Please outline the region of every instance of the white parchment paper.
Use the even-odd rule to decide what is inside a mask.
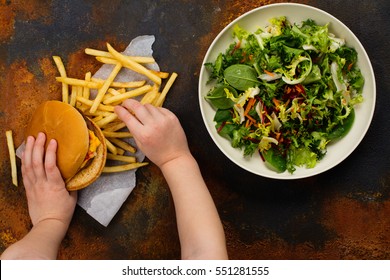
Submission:
[[[135,187],[136,183],[136,169],[124,172],[108,174],[102,174],[98,180],[88,187],[79,191],[78,201],[78,205],[82,207],[85,211],[101,224],[107,226]],[[123,54],[134,56],[153,56],[152,46],[156,38],[151,35],[145,35],[134,38],[124,51]],[[123,82],[142,80],[146,80],[146,77],[127,68],[122,68],[115,80]],[[96,78],[106,79],[111,72],[114,66],[105,64],[92,76]],[[136,156],[139,162],[144,161],[144,156],[141,151],[137,151]],[[159,67],[156,63],[145,65],[148,68],[159,71]],[[131,139],[123,139],[132,145],[136,147],[135,142]]]

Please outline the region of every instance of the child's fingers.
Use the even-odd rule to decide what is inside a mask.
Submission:
[[[46,174],[48,181],[52,181],[54,183],[61,183],[63,180],[61,176],[61,174],[56,164],[56,158],[57,144],[56,140],[52,139],[51,140],[47,148],[45,158],[45,168]]]
[[[22,159],[22,163],[25,167],[26,171],[30,169],[31,168],[32,156],[32,151],[35,141],[34,137],[30,136],[28,136],[26,142],[25,149],[23,153]]]
[[[140,130],[143,126],[136,117],[131,114],[127,109],[121,106],[116,106],[115,108],[115,112],[118,116],[127,126],[131,133],[133,133]]]
[[[127,109],[131,112],[134,112],[134,114],[139,121],[143,124],[147,124],[151,117],[150,110],[149,112],[148,108],[143,105],[139,102],[133,99],[126,99],[122,104],[123,107]]]
[[[166,116],[173,116],[171,115],[177,116],[175,115],[174,114],[174,113],[168,109],[167,109],[163,107],[159,107],[158,110],[159,108],[160,113]]]
[[[36,180],[35,179],[35,175],[32,166],[32,152],[35,141],[34,137],[30,136],[28,136],[26,140],[25,150],[24,151],[22,157],[22,173],[24,184],[25,187],[31,185],[32,181]]]
[[[44,155],[44,146],[46,138],[46,137],[43,133],[39,133],[33,147],[32,154],[32,165],[35,175],[37,179],[41,178],[45,179],[46,178],[43,161]]]
[[[146,104],[144,105],[143,105],[148,111],[152,118],[150,117],[148,118],[152,120],[153,123],[157,118],[157,120],[163,117],[163,112],[162,114],[161,108],[156,107],[150,104]]]

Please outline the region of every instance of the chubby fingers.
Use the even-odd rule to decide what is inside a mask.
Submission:
[[[46,177],[43,161],[44,159],[45,149],[45,145],[46,137],[44,133],[38,133],[38,135],[35,141],[34,146],[32,152],[32,164],[36,177],[39,178],[45,179]]]
[[[136,100],[132,99],[126,99],[122,104],[122,106],[128,110],[129,112],[133,112],[135,116],[142,124],[147,125],[151,123],[154,123],[156,119],[162,117],[162,112],[160,112],[161,107],[160,109],[150,104],[142,104]]]
[[[45,166],[45,172],[48,180],[53,182],[54,183],[58,184],[62,182],[63,180],[60,172],[57,166],[56,161],[57,142],[53,139],[51,139],[46,150],[45,161],[44,168]]]
[[[118,116],[126,125],[130,131],[134,134],[134,132],[141,130],[143,126],[140,122],[129,110],[122,106],[115,106],[115,112]]]
[[[22,155],[22,166],[21,166],[24,184],[25,187],[30,185],[35,182],[35,176],[34,171],[32,165],[32,152],[35,141],[34,137],[30,136],[28,136],[26,140],[25,150],[24,151]]]
[[[126,99],[122,104],[122,106],[128,110],[129,112],[133,112],[136,117],[141,123],[145,124],[150,117],[150,113],[148,109],[143,105],[139,102],[133,99]]]

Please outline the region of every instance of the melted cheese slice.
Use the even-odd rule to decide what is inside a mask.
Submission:
[[[80,168],[81,170],[86,165],[89,160],[96,156],[96,151],[98,147],[101,143],[99,139],[96,136],[93,131],[89,130],[88,129],[89,135],[89,149],[85,158]]]

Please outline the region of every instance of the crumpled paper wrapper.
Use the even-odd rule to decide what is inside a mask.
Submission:
[[[108,225],[136,186],[136,169],[123,172],[115,173],[103,173],[96,181],[86,188],[78,191],[78,205],[84,209],[87,213],[97,221],[104,226]],[[152,56],[153,52],[152,48],[155,38],[153,35],[145,35],[134,38],[122,53],[131,56]],[[114,81],[127,82],[147,79],[146,77],[140,74],[126,68],[122,68]],[[105,64],[92,76],[96,78],[106,79],[111,72],[114,66]],[[141,151],[137,151],[135,155],[138,161],[142,162],[145,157]],[[159,71],[159,66],[155,63],[146,65],[147,68]],[[133,139],[122,139],[125,141],[136,147],[135,143]],[[25,145],[21,145],[17,150],[19,157]],[[92,99],[95,93],[91,92]]]
[[[108,174],[102,174],[99,179],[88,187],[79,191],[78,198],[78,205],[82,207],[86,212],[103,225],[107,226],[135,187],[136,183],[136,170],[130,170],[124,172]],[[140,36],[132,40],[132,41],[124,51],[123,54],[131,56],[152,56],[153,53],[152,46],[155,40],[155,36]],[[115,80],[123,82],[130,81],[145,80],[145,76],[126,68],[122,68]],[[111,72],[114,66],[105,64],[92,76],[96,78],[106,79]],[[144,155],[138,150],[135,156],[139,162],[144,161]],[[159,71],[159,66],[156,63],[145,66],[148,68]],[[133,139],[123,139],[134,146],[135,146]]]

